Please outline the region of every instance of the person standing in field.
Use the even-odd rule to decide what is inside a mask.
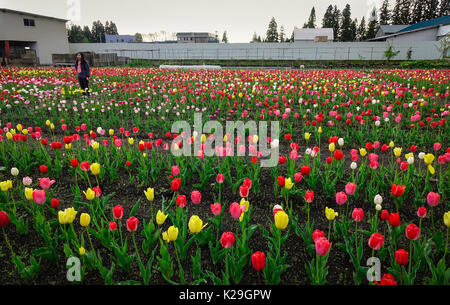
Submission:
[[[75,71],[77,73],[80,86],[83,91],[87,93],[88,97],[89,95],[89,86],[90,70],[89,65],[85,59],[83,53],[80,52],[76,54]]]

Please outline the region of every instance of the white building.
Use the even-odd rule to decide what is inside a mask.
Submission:
[[[9,52],[9,57],[18,56],[25,54],[26,50],[30,49],[35,51],[38,58],[38,63],[45,65],[52,64],[52,53],[69,53],[69,48],[66,25],[68,20],[64,19],[46,16],[3,8],[0,8],[0,60]]]
[[[333,41],[334,37],[333,28],[295,28],[294,31],[294,42],[302,42],[307,41],[322,42]]]

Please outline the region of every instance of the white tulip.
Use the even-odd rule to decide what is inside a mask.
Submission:
[[[382,207],[380,204],[376,204],[376,207],[375,207],[377,211],[379,211],[383,208]]]
[[[414,163],[414,158],[415,157],[411,156],[407,159],[407,163],[410,165]]]
[[[423,160],[425,155],[425,153],[424,152],[420,152],[418,156],[419,156],[419,159]]]
[[[351,169],[353,170],[357,168],[357,163],[356,162],[352,162],[350,166]]]
[[[339,138],[338,141],[339,146],[341,146],[341,148],[344,144],[344,139],[343,138]]]
[[[381,205],[381,204],[383,201],[382,197],[380,196],[382,195],[377,194],[374,198],[374,203],[377,205]]]
[[[13,167],[12,169],[11,167],[11,173],[13,176],[17,176],[19,174],[19,170],[17,168]]]
[[[277,148],[279,145],[279,141],[278,139],[274,139],[273,141],[272,139],[270,146],[271,144],[271,148]]]

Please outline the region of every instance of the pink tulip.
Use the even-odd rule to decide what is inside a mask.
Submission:
[[[297,184],[298,183],[302,180],[303,176],[302,176],[301,172],[298,172],[294,174],[294,180]]]
[[[421,207],[419,207],[417,211],[417,216],[423,218],[425,218],[427,215],[427,209],[423,206]]]
[[[39,180],[39,184],[42,189],[48,189],[51,185],[55,183],[55,180],[51,180],[48,178],[42,178]]]
[[[222,184],[224,182],[225,178],[223,174],[219,173],[216,178],[216,182],[220,184]]]
[[[241,215],[242,213],[242,209],[240,205],[236,202],[235,202],[231,204],[229,210],[231,215],[234,219],[238,219]]]
[[[427,201],[430,206],[434,207],[438,205],[440,199],[440,195],[436,193],[432,192],[429,192],[427,196]]]
[[[191,200],[192,200],[194,204],[199,204],[201,200],[201,194],[200,192],[195,190],[191,194]]]
[[[347,194],[348,195],[353,195],[355,191],[357,186],[356,185],[356,184],[352,182],[348,182],[350,183],[347,183],[345,187],[345,191]]]
[[[33,199],[36,204],[43,204],[46,200],[46,194],[45,190],[34,190],[33,193]]]
[[[175,177],[179,175],[180,171],[179,167],[175,165],[176,166],[172,166],[171,171],[172,169],[172,175]]]
[[[316,253],[320,256],[324,256],[328,254],[331,244],[325,237],[321,237],[316,239],[315,244]]]
[[[217,216],[221,213],[222,207],[220,203],[215,203],[210,205],[211,211],[213,214],[213,215]]]
[[[347,200],[347,195],[343,192],[338,192],[336,195],[336,203],[339,205],[344,205]]]
[[[436,151],[440,150],[441,148],[441,144],[439,143],[434,143],[433,145],[433,149]]]
[[[314,199],[314,192],[312,191],[306,191],[305,196],[305,200],[307,203],[311,203]]]
[[[241,185],[239,188],[239,193],[241,197],[247,197],[249,193],[249,187],[246,185]]]

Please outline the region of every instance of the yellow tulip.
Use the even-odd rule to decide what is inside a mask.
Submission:
[[[168,242],[171,240],[169,240],[167,231],[165,231],[162,233],[162,237],[164,241]]]
[[[77,211],[75,211],[73,207],[72,208],[68,208],[64,210],[64,217],[65,223],[72,224],[74,220],[77,213]]]
[[[25,187],[25,195],[26,199],[30,201],[33,200],[33,190],[34,192],[33,188],[31,188]]]
[[[70,143],[66,144],[65,143],[65,148],[66,150],[70,150],[72,148],[72,144]]]
[[[330,221],[334,220],[338,215],[338,213],[334,211],[334,209],[326,207],[325,210],[325,214],[326,218]]]
[[[286,179],[285,177],[285,189],[289,190],[293,187],[294,183],[292,181],[290,177]]]
[[[22,134],[27,135],[28,135],[28,129],[23,129],[22,132]]]
[[[321,125],[318,129],[318,132],[319,134],[322,133],[322,129]]]
[[[240,206],[245,206],[245,210],[244,208],[243,212],[247,212],[249,207],[249,201],[244,198],[242,198],[240,202]],[[242,212],[241,216],[243,214]]]
[[[66,223],[65,220],[66,219],[65,216],[65,212],[61,210],[59,211],[58,212],[58,219],[60,224],[64,224]]]
[[[227,142],[227,135],[225,135],[223,139],[224,142]]]
[[[11,132],[8,131],[6,134],[6,136],[8,140],[12,140],[13,136]]]
[[[133,145],[134,143],[134,139],[130,137],[129,139],[128,137],[128,141],[129,145]]]
[[[428,165],[428,167],[427,167],[430,173],[433,175],[435,174],[435,170],[433,166],[432,165]]]
[[[253,139],[253,144],[256,144],[257,143],[259,139],[258,135],[254,135],[252,141]]]
[[[91,147],[95,150],[99,149],[99,143],[97,142],[93,142],[91,145]]]
[[[114,130],[113,129],[109,129],[109,135],[112,136],[114,135]]]
[[[305,140],[308,141],[310,138],[311,134],[308,132],[307,131],[304,135]]]
[[[448,227],[450,227],[450,211],[449,211],[445,213],[443,217],[444,219],[444,224]]]
[[[145,192],[144,190],[144,193],[148,201],[150,201],[150,202],[154,200],[154,189],[149,187]]]
[[[89,226],[90,222],[90,215],[86,213],[82,213],[80,217],[80,224],[82,227],[86,227]]]
[[[405,154],[405,158],[406,160],[410,157],[414,157],[414,155],[411,151],[410,153]]]
[[[169,227],[167,232],[168,240],[171,241],[175,241],[177,239],[179,230],[178,229],[178,228],[172,225],[172,226]]]
[[[391,148],[395,147],[394,146],[394,142],[392,141],[391,140],[388,146]]]
[[[21,124],[18,124],[16,127],[16,128],[20,133],[22,131],[23,127]]]
[[[169,215],[164,214],[161,210],[158,210],[156,217],[156,221],[158,225],[162,225],[165,221],[168,216]]]
[[[45,122],[46,126],[50,126],[51,122],[48,120],[46,120],[46,124]]]
[[[203,225],[203,221],[196,215],[192,215],[190,218],[188,225],[191,233],[198,233],[208,224]]]
[[[335,143],[333,142],[332,141],[329,145],[329,150],[330,152],[334,152],[335,150]]]
[[[395,156],[398,157],[400,157],[402,150],[402,148],[396,147],[393,151]]]
[[[88,188],[86,192],[84,190],[83,192],[86,197],[86,199],[90,201],[94,199],[95,197],[95,192],[90,188]]]
[[[85,248],[84,247],[80,247],[79,249],[79,253],[81,256],[85,255]]]
[[[363,157],[367,154],[367,150],[364,148],[360,148],[359,151],[360,151],[360,155]]]
[[[431,165],[433,163],[434,159],[435,158],[433,154],[429,153],[424,156],[424,161],[427,165]]]
[[[283,211],[278,211],[275,215],[275,225],[278,229],[282,230],[286,229],[287,226],[289,222],[289,216]]]
[[[100,172],[100,164],[96,163],[92,163],[94,164],[91,164],[90,169],[92,174],[94,175],[98,175]]]
[[[50,127],[53,131],[55,129],[55,125],[52,123],[51,123]]]
[[[203,134],[201,136],[201,141],[203,144],[206,140],[206,136],[207,135]]]

